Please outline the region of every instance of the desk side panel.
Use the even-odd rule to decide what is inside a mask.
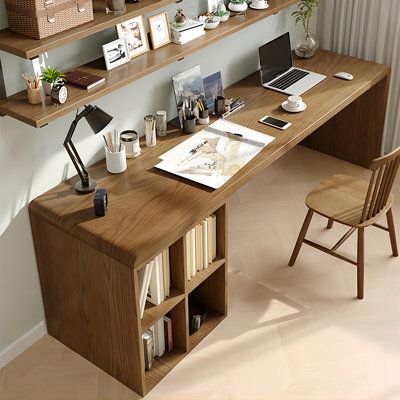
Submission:
[[[45,222],[31,213],[30,217],[45,310],[48,333],[138,393],[143,395],[144,385],[144,376],[142,371],[143,355],[137,310],[138,303],[133,270]]]

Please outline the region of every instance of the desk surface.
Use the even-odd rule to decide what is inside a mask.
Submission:
[[[143,148],[142,156],[128,162],[128,170],[123,174],[111,175],[106,172],[104,160],[90,168],[91,176],[98,181],[99,187],[108,189],[110,205],[106,217],[95,217],[93,210],[93,195],[79,196],[75,194],[73,187],[76,177],[64,182],[32,201],[29,208],[31,213],[132,268],[138,267],[179,238],[186,231],[196,224],[207,214],[212,212],[225,202],[228,197],[260,171],[272,163],[313,132],[389,74],[389,67],[322,50],[309,60],[296,60],[296,66],[327,75],[327,79],[302,95],[308,107],[304,113],[288,114],[280,106],[286,95],[261,88],[258,73],[253,74],[227,89],[225,94],[230,97],[242,97],[246,102],[246,108],[228,118],[234,122],[276,137],[274,141],[265,148],[220,189],[213,190],[155,169],[154,165],[159,162],[158,156],[187,138],[175,130],[171,130],[166,138],[159,138],[156,148]],[[292,122],[290,129],[280,131],[263,125],[257,122],[265,113]],[[345,81],[332,77],[337,71],[345,71],[354,75],[354,81]]]

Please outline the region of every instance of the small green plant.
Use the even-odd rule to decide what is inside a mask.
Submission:
[[[233,4],[242,4],[247,3],[247,0],[231,0],[229,1]]]
[[[301,23],[303,26],[305,32],[309,34],[309,30],[310,18],[312,17],[315,7],[316,9],[319,5],[319,0],[300,0],[298,6],[298,10],[293,12],[292,15],[294,17],[295,21],[296,24]]]
[[[55,68],[49,66],[44,69],[42,74],[41,76],[41,80],[47,82],[54,84],[52,85],[65,81],[65,74]]]
[[[229,11],[226,10],[225,5],[221,4],[218,4],[217,8],[214,14],[220,18],[230,14]]]

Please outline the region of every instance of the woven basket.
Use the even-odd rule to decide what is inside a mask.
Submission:
[[[5,2],[8,16],[9,28],[14,31],[36,39],[42,39],[93,20],[93,5],[92,0],[6,0]]]

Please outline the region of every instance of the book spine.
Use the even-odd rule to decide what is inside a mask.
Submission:
[[[172,321],[170,317],[164,316],[164,330],[165,338],[166,348],[168,351],[172,351],[173,347],[173,340],[172,325]]]
[[[192,244],[191,235],[191,231],[188,231],[185,236],[185,254],[186,268],[187,280],[190,281],[191,279],[191,259],[192,261],[191,252],[191,242]]]
[[[205,31],[201,31],[195,35],[188,36],[184,37],[172,37],[174,43],[182,45],[187,43],[191,41],[204,35],[205,35]]]
[[[154,349],[153,334],[151,330],[147,330],[143,335],[144,356],[145,360],[145,369],[146,371],[150,370],[153,364],[154,360]]]
[[[208,245],[207,230],[207,221],[205,218],[202,222],[202,247],[203,255],[202,259],[203,263],[203,269],[207,268],[208,266],[208,254],[207,249]]]
[[[217,238],[217,220],[216,215],[212,214],[211,216],[212,226],[212,259],[214,260],[217,256],[216,240]]]
[[[202,241],[202,225],[200,224],[195,227],[196,241],[196,269],[198,270],[202,270],[203,268],[203,260]]]
[[[197,272],[196,263],[196,236],[195,229],[194,227],[191,231],[191,277],[193,277],[195,276]]]

